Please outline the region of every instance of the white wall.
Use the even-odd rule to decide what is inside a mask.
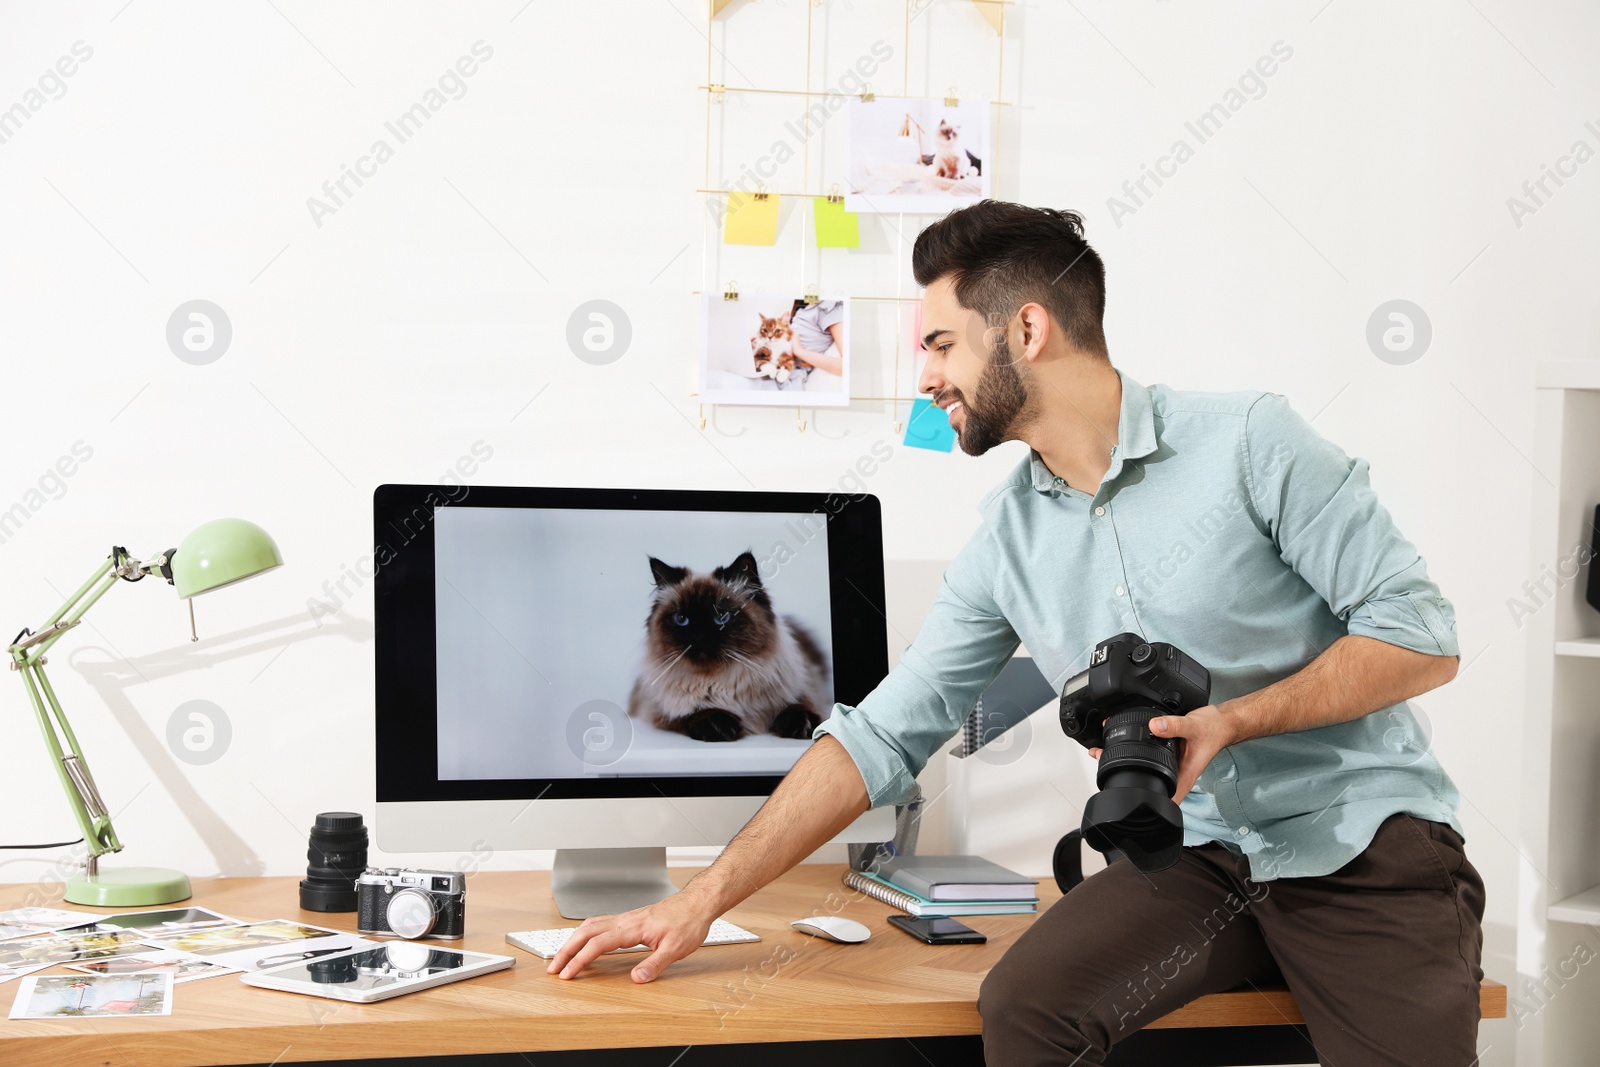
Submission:
[[[22,503],[27,518],[0,543],[0,601],[16,628],[44,618],[114,542],[152,553],[215,514],[250,516],[276,534],[289,563],[280,572],[197,603],[203,643],[190,648],[182,609],[164,587],[118,588],[52,656],[55,681],[86,742],[133,862],[176,864],[197,874],[295,871],[316,810],[371,807],[371,596],[363,577],[372,485],[436,479],[481,441],[494,451],[471,478],[485,483],[829,489],[891,424],[880,404],[812,414],[802,435],[791,411],[730,410],[701,433],[693,400],[694,290],[736,280],[748,291],[815,284],[857,295],[911,294],[907,245],[919,219],[863,218],[863,251],[816,254],[789,204],[778,250],[724,252],[705,240],[705,6],[697,0],[592,4],[105,4],[8,5],[0,17],[0,108],[9,107],[80,40],[94,53],[0,148],[5,387],[0,390],[0,508]],[[1109,334],[1114,359],[1140,382],[1285,392],[1328,435],[1372,462],[1374,484],[1457,608],[1465,667],[1455,684],[1420,701],[1462,794],[1472,855],[1489,884],[1486,970],[1511,974],[1523,642],[1507,606],[1526,575],[1532,364],[1541,357],[1585,357],[1593,346],[1597,165],[1588,165],[1518,221],[1506,202],[1581,139],[1595,149],[1597,14],[1578,2],[1314,0],[1217,6],[1166,0],[1049,2],[1011,7],[999,195],[1082,210],[1110,272]],[[1019,456],[1012,445],[980,460],[898,448],[870,485],[883,499],[891,560],[948,560],[976,527],[975,501]],[[803,80],[804,0],[740,0],[719,27],[715,81],[776,86]],[[958,0],[936,0],[911,34],[911,90],[991,97],[998,73],[987,28]],[[1054,735],[1004,791],[1006,847],[1040,867],[1058,831],[1073,821],[1088,778]],[[465,87],[319,227],[306,203],[480,39],[494,50]],[[12,803],[0,813],[0,840],[28,841],[73,835],[18,686],[5,701]],[[899,91],[905,49],[895,2],[830,0],[815,11],[813,84],[826,85],[880,36],[896,51],[874,87]],[[732,181],[800,109],[783,98],[727,96],[713,128],[712,182]],[[233,322],[231,349],[208,367],[180,363],[163,336],[173,308],[196,297],[217,302]],[[1432,348],[1408,367],[1381,363],[1363,336],[1372,310],[1395,297],[1417,302],[1432,320]],[[216,702],[233,723],[231,750],[205,767],[177,762],[164,740],[169,715],[193,698]],[[625,309],[634,337],[623,359],[600,367],[575,359],[564,338],[572,309],[598,297]],[[1280,40],[1293,54],[1207,144],[1184,130]],[[891,304],[859,330],[857,391],[910,390],[909,360],[895,382]],[[772,187],[825,189],[839,165],[831,128]],[[1137,205],[1121,189],[1184,137],[1196,152]],[[79,440],[94,453],[52,496],[29,493]],[[13,853],[0,858],[0,879],[48,878],[48,861]],[[896,589],[894,652],[911,638],[916,589]],[[1487,1062],[1509,1063],[1510,1028],[1486,1023]],[[525,866],[543,857],[501,853],[491,865]],[[308,598],[339,609],[314,621]]]

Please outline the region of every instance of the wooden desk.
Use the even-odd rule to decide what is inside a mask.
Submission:
[[[762,942],[706,948],[679,962],[654,983],[639,986],[627,976],[641,954],[602,957],[579,979],[564,982],[544,973],[545,961],[504,944],[507,930],[569,926],[550,901],[548,872],[480,872],[469,878],[466,938],[443,945],[516,956],[515,968],[368,1006],[246,987],[232,975],[178,985],[171,1017],[0,1022],[0,1063],[13,1067],[257,1064],[500,1053],[519,1065],[530,1052],[538,1065],[636,1062],[625,1054],[559,1054],[562,1050],[695,1048],[677,1066],[747,1062],[752,1050],[728,1046],[759,1042],[765,1067],[802,1061],[798,1042],[830,1041],[829,1067],[841,1067],[855,1057],[877,1065],[982,1063],[976,996],[983,976],[1032,920],[1029,915],[964,918],[990,938],[986,945],[925,946],[886,925],[891,908],[843,889],[838,865],[803,865],[764,889],[727,916],[762,937]],[[1118,1047],[1111,1062],[1140,1063],[1138,1044],[1167,1057],[1179,1036],[1264,1038],[1271,1047],[1242,1055],[1239,1040],[1219,1042],[1230,1051],[1162,1061],[1175,1064],[1315,1062],[1283,1056],[1284,1039],[1294,1040],[1301,1017],[1287,991],[1211,995],[1163,1018]],[[355,914],[300,912],[295,878],[196,879],[193,902],[243,920],[286,918],[354,932]],[[788,921],[817,911],[844,914],[872,927],[873,940],[855,946],[819,941],[789,929]],[[1484,1016],[1505,1016],[1505,987],[1486,982]],[[18,906],[28,886],[0,887],[0,907]],[[1040,887],[1044,906],[1060,895],[1048,880]],[[9,1004],[17,985],[0,985],[0,1004]],[[680,886],[695,872],[686,868],[671,871]],[[666,1066],[672,1057],[637,1060]],[[803,1057],[816,1062],[815,1045]]]

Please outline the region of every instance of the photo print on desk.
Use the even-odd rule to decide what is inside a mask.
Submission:
[[[221,965],[207,960],[173,951],[152,950],[143,955],[122,957],[68,965],[67,969],[95,975],[160,974],[171,973],[175,984],[229,974],[241,973],[241,968]]]
[[[146,953],[151,947],[201,957],[220,966],[241,970],[252,971],[310,950],[341,950],[371,944],[370,940],[354,934],[279,919],[233,927],[198,929],[161,937],[145,937]]]
[[[99,932],[116,929],[141,931],[152,937],[189,930],[242,925],[239,921],[202,907],[183,907],[150,911],[122,913],[106,916],[97,916],[92,929]]]
[[[808,407],[848,405],[850,310],[848,297],[825,297],[809,305],[804,298],[792,295],[744,294],[732,300],[710,293],[702,295],[699,397],[701,403]]]
[[[44,933],[71,927],[92,924],[100,917],[94,913],[63,910],[39,907],[26,907],[0,912],[0,940],[24,936],[37,936]]]
[[[846,209],[864,213],[943,213],[978,202],[990,195],[990,103],[979,101],[950,104],[939,98],[884,98],[866,102],[854,97],[846,103]]]
[[[20,986],[10,1014],[11,1019],[52,1020],[66,1018],[98,1018],[171,1015],[173,976],[169,974],[141,974],[120,976],[54,975],[26,977]]]
[[[54,935],[8,942],[0,945],[0,966],[13,967],[35,965],[48,965],[134,954],[143,950],[140,943],[144,935],[139,932],[114,930],[103,932]]]

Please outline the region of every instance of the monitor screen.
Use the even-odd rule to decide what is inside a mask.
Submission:
[[[379,800],[750,794],[767,792],[811,743],[812,730],[837,701],[856,703],[887,673],[878,502],[871,496],[456,487],[384,486],[376,494]]]
[[[443,779],[566,778],[590,775],[783,774],[809,743],[810,730],[832,707],[832,641],[825,523],[779,567],[769,549],[813,518],[806,513],[486,508],[445,508],[436,515],[435,576],[439,774]]]

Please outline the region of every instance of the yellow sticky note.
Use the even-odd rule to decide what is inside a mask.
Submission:
[[[842,201],[834,202],[825,197],[816,197],[814,201],[815,234],[818,247],[858,248],[860,244],[858,217],[856,213],[846,211]]]
[[[724,242],[730,244],[759,245],[770,246],[775,244],[778,225],[779,197],[776,193],[763,196],[730,191],[727,195],[727,214],[724,221]]]

